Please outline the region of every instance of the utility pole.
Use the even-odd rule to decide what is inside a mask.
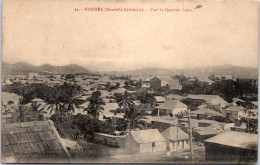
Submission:
[[[193,162],[194,161],[193,152],[192,137],[191,121],[190,109],[188,109],[188,117],[189,131],[189,137],[190,151],[191,161]]]

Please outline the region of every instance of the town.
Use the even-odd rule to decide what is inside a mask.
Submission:
[[[204,163],[210,162],[221,163],[226,162],[253,163],[257,162],[258,130],[258,76],[240,76],[228,74],[222,75],[209,74],[203,77],[182,74],[174,75],[128,75],[93,73],[69,73],[29,72],[17,74],[7,74],[2,76],[2,115],[1,119],[2,131],[2,162],[7,163],[63,162],[82,163]]]

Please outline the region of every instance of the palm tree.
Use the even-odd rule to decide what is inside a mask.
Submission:
[[[50,91],[48,100],[46,106],[47,106],[47,110],[51,110],[49,112],[51,115],[54,110],[55,112],[58,116],[62,116],[63,114],[64,109],[64,105],[61,101],[61,97],[62,97],[61,91],[58,87],[54,87],[52,91]]]
[[[66,100],[64,104],[67,110],[67,112],[69,112],[74,113],[76,108],[79,108],[79,97],[81,97],[77,95],[77,96],[70,95],[72,96],[70,96],[65,94],[66,98]]]
[[[35,119],[36,120],[41,120],[39,121],[43,120],[44,107],[41,107],[40,109],[41,104],[38,104],[34,102],[31,104],[31,113],[33,114],[31,114]]]
[[[134,129],[138,128],[143,129],[143,128],[145,124],[145,122],[141,120],[143,119],[147,119],[144,116],[144,110],[137,106],[134,105],[130,106],[128,112],[127,110],[124,117],[127,122],[128,122],[128,126],[131,132],[132,129],[136,130]]]
[[[97,92],[93,92],[91,96],[88,100],[90,102],[87,108],[83,110],[85,111],[89,112],[87,113],[89,114],[94,118],[98,119],[99,115],[100,112],[101,114],[104,109],[101,105],[103,105],[106,103],[102,100],[101,96],[101,92],[99,91],[95,91]]]
[[[80,95],[83,91],[82,87],[75,83],[73,84],[67,83],[65,83],[61,86],[60,86],[62,93],[62,97],[61,99],[65,106],[68,113],[69,112],[74,113],[76,108],[79,108],[79,101]]]
[[[31,109],[27,108],[25,105],[21,104],[19,104],[18,107],[14,108],[13,111],[10,112],[11,116],[11,122],[14,123],[18,123],[22,122],[31,121],[33,120],[31,114]]]
[[[123,108],[124,112],[125,114],[126,112],[127,107],[129,109],[130,106],[134,105],[134,103],[131,98],[130,98],[128,93],[127,92],[126,90],[123,96],[119,101],[118,104],[120,108]]]

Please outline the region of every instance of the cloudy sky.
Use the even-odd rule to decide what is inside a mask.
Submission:
[[[258,63],[258,16],[258,4],[254,2],[233,2],[227,1],[223,2],[219,1],[203,2],[198,3],[194,2],[184,2],[165,1],[161,2],[151,1],[134,2],[123,1],[116,3],[112,2],[75,0],[71,1],[63,0],[47,0],[43,1],[35,0],[25,0],[21,1],[10,0],[3,2],[3,61],[8,63],[27,62],[36,65],[40,65],[48,63],[52,65],[64,65],[74,63],[99,71],[128,70],[149,67],[176,68],[189,68],[201,66],[212,66],[228,64],[257,67]],[[143,8],[146,12],[75,12],[75,8],[83,9],[87,7],[118,8]],[[150,8],[192,9],[192,12],[150,12]],[[198,4],[202,4],[202,8],[193,10]]]

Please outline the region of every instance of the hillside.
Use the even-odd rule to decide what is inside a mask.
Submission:
[[[30,72],[42,73],[57,74],[66,74],[85,73],[89,73],[90,71],[81,66],[74,64],[63,66],[54,66],[47,64],[39,66],[35,66],[28,63],[23,62],[12,64],[2,62],[2,74],[5,75],[23,74],[27,74]]]
[[[232,65],[224,65],[222,66],[204,67],[200,68],[186,69],[174,69],[154,68],[149,68],[137,70],[133,70],[120,72],[115,72],[115,74],[119,76],[122,75],[142,76],[159,76],[157,75],[166,76],[172,76],[176,75],[181,74],[188,76],[202,76],[200,77],[206,76],[211,74],[220,75],[228,75],[241,76],[258,77],[258,68],[244,67]],[[114,72],[111,72],[107,74],[114,74]]]

